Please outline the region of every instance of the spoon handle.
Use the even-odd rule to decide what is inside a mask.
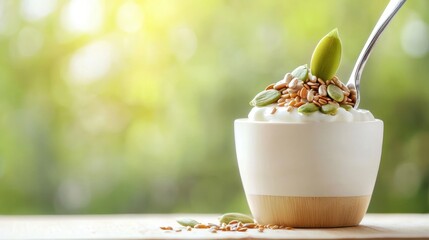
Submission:
[[[349,80],[347,84],[353,84],[358,92],[359,93],[360,85],[361,74],[374,45],[385,28],[400,8],[407,0],[391,0],[386,7],[384,11],[380,17],[363,48],[361,52],[355,65]],[[358,93],[358,98],[356,102],[355,107],[359,104],[359,95]]]

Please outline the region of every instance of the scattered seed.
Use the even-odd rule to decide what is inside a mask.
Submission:
[[[187,231],[192,231],[192,227],[188,226],[186,228]]]
[[[288,106],[286,110],[288,111],[286,112],[290,112],[294,109],[293,108],[292,106]]]
[[[163,226],[161,227],[160,228],[160,229],[165,230],[172,230],[174,229],[170,226]]]
[[[194,228],[199,229],[205,229],[210,227],[204,224],[198,224],[194,226]]]
[[[237,228],[237,231],[242,232],[244,232],[248,230],[249,229],[245,227],[244,227]]]
[[[258,230],[260,232],[264,232],[264,228],[263,227],[259,227]]]
[[[257,225],[254,223],[247,223],[243,225],[243,227],[250,228],[251,229],[256,227]]]

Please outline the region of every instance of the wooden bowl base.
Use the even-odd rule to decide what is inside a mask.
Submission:
[[[247,195],[247,199],[253,216],[258,223],[263,225],[272,224],[294,227],[312,228],[329,227],[343,227],[359,225],[367,210],[371,196],[335,197],[293,197],[281,196],[259,195]]]

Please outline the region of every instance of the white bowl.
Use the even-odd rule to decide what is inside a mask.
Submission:
[[[383,128],[383,122],[379,120],[360,122],[283,123],[259,122],[246,119],[239,119],[234,122],[236,150],[241,178],[249,205],[255,219],[262,224],[275,224],[296,227],[334,227],[359,225],[368,207],[375,183],[381,157]]]

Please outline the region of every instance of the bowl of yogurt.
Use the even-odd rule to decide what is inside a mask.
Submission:
[[[283,79],[269,85],[250,102],[253,107],[246,118],[234,120],[236,153],[241,178],[249,207],[255,220],[260,224],[271,224],[295,227],[341,227],[358,225],[367,211],[376,180],[382,152],[383,122],[373,116],[370,111],[354,108],[356,101],[356,92],[354,88],[345,86],[335,74],[339,64],[339,55],[334,52],[342,49],[338,34],[335,29],[320,41],[313,54],[311,66],[303,65],[286,74]]]

